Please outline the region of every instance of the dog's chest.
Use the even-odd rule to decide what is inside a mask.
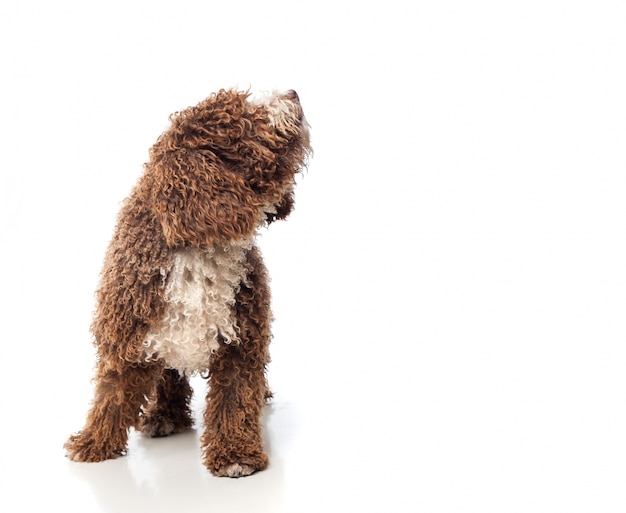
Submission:
[[[246,277],[246,253],[251,245],[250,241],[212,249],[205,251],[190,249],[180,250],[174,255],[171,269],[165,275],[165,292],[166,310],[161,322],[148,333],[144,345],[145,360],[162,360],[166,366],[187,374],[207,369],[212,354],[219,348],[221,343],[239,343],[238,330],[233,314],[236,294]]]

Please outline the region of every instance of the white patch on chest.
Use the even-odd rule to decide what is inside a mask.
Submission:
[[[176,369],[187,375],[208,369],[211,354],[220,347],[220,343],[239,343],[238,328],[234,320],[232,311],[236,295],[246,278],[245,260],[247,251],[253,244],[248,240],[206,250],[184,249],[175,253],[171,269],[165,276],[165,290],[166,312],[160,323],[149,332],[144,343],[144,358],[148,361],[162,360],[167,367]]]

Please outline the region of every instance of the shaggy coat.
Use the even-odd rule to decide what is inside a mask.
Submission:
[[[104,261],[92,329],[98,356],[95,379],[95,396],[83,430],[71,436],[65,445],[69,459],[76,461],[96,462],[126,454],[128,431],[132,426],[149,436],[164,436],[191,428],[189,375],[199,372],[210,378],[202,439],[203,462],[214,475],[240,477],[265,468],[269,461],[263,449],[260,418],[265,400],[271,396],[265,380],[271,319],[268,275],[254,240],[258,227],[286,217],[293,209],[295,176],[304,167],[310,152],[308,127],[295,90],[253,99],[246,93],[223,89],[196,106],[171,115],[171,127],[155,142],[143,174],[123,206]]]

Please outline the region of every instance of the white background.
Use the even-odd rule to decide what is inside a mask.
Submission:
[[[626,30],[626,5],[621,1],[389,1],[385,2],[123,1],[94,2],[5,0],[0,5],[0,152],[1,378],[2,511],[32,511],[40,501],[56,511],[192,511],[317,512],[324,511],[517,512],[622,512],[626,510]],[[82,425],[89,400],[94,355],[88,331],[101,261],[120,204],[140,174],[150,146],[167,126],[168,114],[196,103],[221,87],[298,90],[311,127],[315,156],[298,186],[296,210],[287,222],[274,225],[259,238],[273,281],[275,332],[269,377],[277,399],[266,411],[266,438],[273,465],[264,472],[243,480],[214,479],[201,466],[196,431],[161,441],[132,436],[129,457],[100,464],[74,464],[65,459],[61,444]],[[197,408],[201,408],[204,384],[197,381]]]

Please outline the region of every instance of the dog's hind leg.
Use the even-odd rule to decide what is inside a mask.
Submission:
[[[162,367],[158,364],[123,364],[114,369],[106,368],[101,361],[95,380],[96,384],[94,400],[83,430],[71,436],[64,445],[68,457],[74,461],[95,462],[114,458],[126,453],[129,428],[137,426],[142,405],[146,402],[146,396],[153,388],[156,381],[162,373]]]
[[[240,330],[240,340],[239,344],[224,345],[212,360],[209,372],[209,390],[204,418],[206,428],[201,440],[204,453],[203,462],[212,473],[218,476],[241,477],[266,468],[268,459],[263,447],[261,416],[266,397],[269,393],[265,376],[265,369],[268,362],[268,346],[270,338],[270,322],[269,293],[267,276],[258,251],[253,248],[248,255],[249,274],[237,295],[234,310],[235,319]]]
[[[175,433],[182,432],[190,428],[193,424],[190,406],[190,402],[193,392],[187,377],[172,369],[166,369],[162,377],[157,383],[154,391],[149,402],[141,416],[139,429],[147,436],[156,437],[166,436]]]

